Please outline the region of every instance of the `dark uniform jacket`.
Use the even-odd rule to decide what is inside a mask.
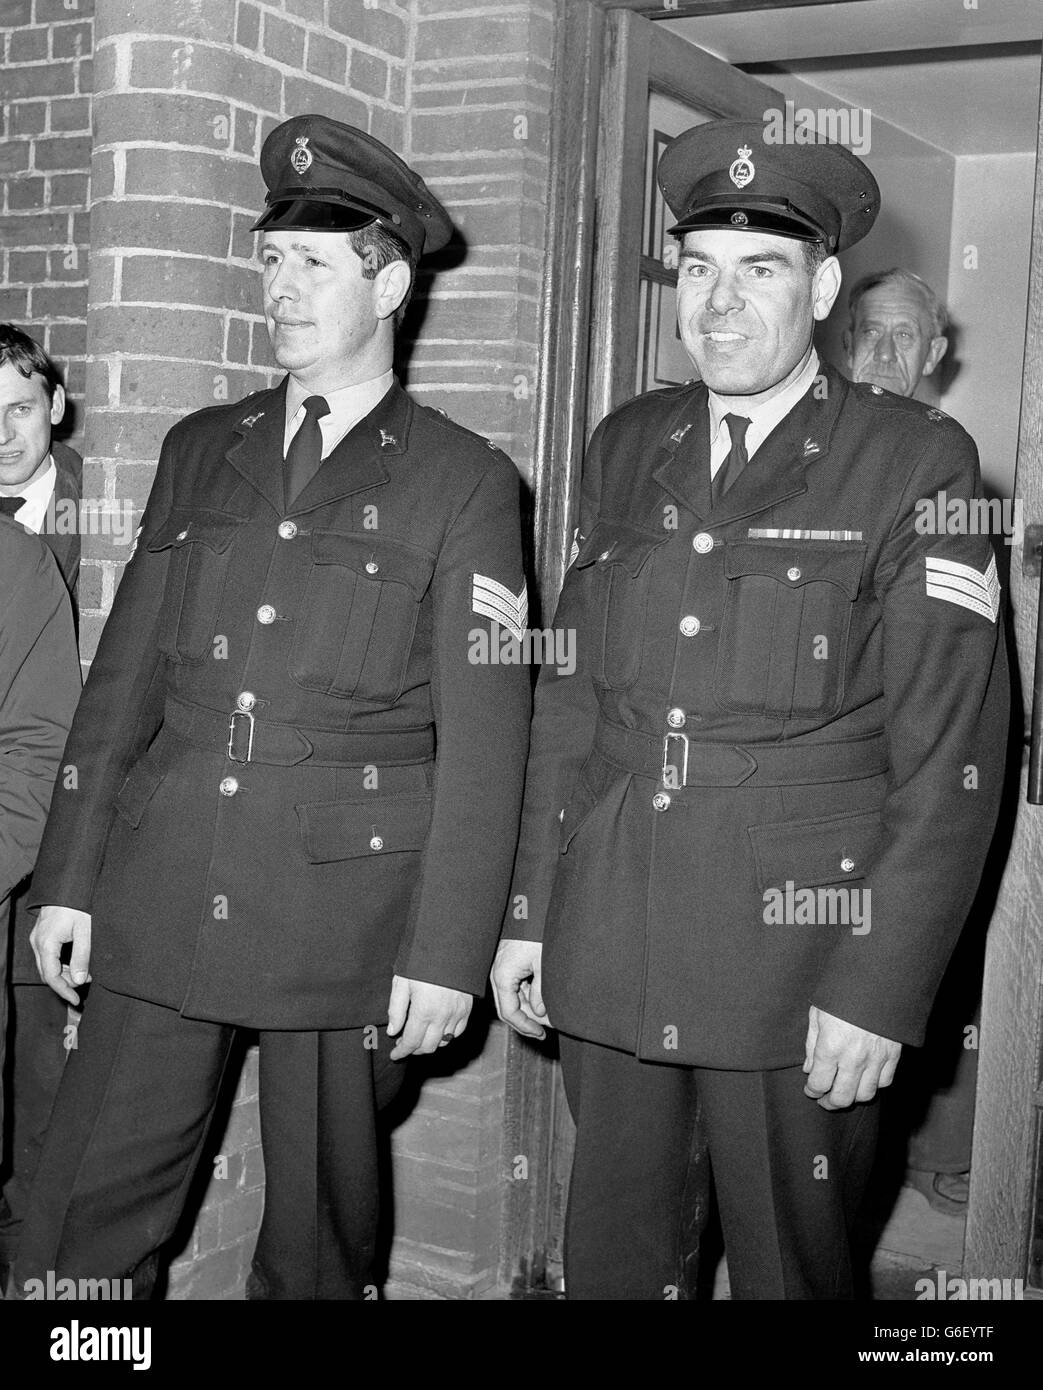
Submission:
[[[776,1068],[802,1062],[810,1004],[899,1042],[920,1042],[933,994],[973,897],[997,813],[1009,705],[994,560],[988,536],[926,534],[918,499],[979,497],[975,446],[960,426],[941,412],[868,386],[851,386],[829,368],[762,445],[717,506],[710,505],[708,397],[702,385],[673,388],[633,399],[598,426],[585,463],[577,553],[566,575],[554,625],[577,632],[576,674],[545,668],[538,687],[519,853],[504,936],[543,941],[543,985],[550,1021],[565,1031],[655,1060],[736,1069]],[[812,922],[795,906],[798,889],[860,889],[828,897]]]
[[[9,894],[33,868],[60,758],[81,687],[69,597],[54,558],[40,539],[6,517],[0,517],[0,786],[0,1059],[2,1063],[5,1016]]]
[[[52,441],[51,451],[56,470],[53,498],[55,525],[49,529],[46,521],[41,537],[55,557],[71,598],[74,631],[78,616],[77,603],[81,542],[80,529],[70,527],[69,518],[78,514],[81,495],[82,461],[78,453],[58,441]],[[31,884],[27,878],[12,894],[10,911],[11,951],[11,979],[14,984],[41,984],[29,941],[35,918],[26,907]]]
[[[527,742],[529,683],[521,665],[470,665],[468,632],[489,622],[474,612],[477,579],[502,585],[506,623],[522,616],[518,475],[508,459],[483,440],[414,402],[397,386],[342,440],[290,508],[283,504],[284,386],[190,416],[167,434],[138,542],[99,644],[63,761],[78,768],[78,790],[58,789],[34,879],[32,899],[93,912],[92,976],[108,988],[180,1009],[189,1016],[265,1028],[342,1028],[385,1020],[392,973],[481,994],[509,881]]]

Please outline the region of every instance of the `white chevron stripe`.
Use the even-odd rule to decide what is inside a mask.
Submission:
[[[523,640],[528,618],[528,605],[527,590],[524,581],[518,593],[514,594],[509,588],[486,576],[475,573],[473,577],[472,600],[472,611],[492,619],[501,625],[519,641]]]
[[[962,606],[985,617],[991,622],[997,621],[1000,601],[1000,586],[996,570],[995,558],[991,555],[985,571],[937,556],[926,556],[926,595]]]

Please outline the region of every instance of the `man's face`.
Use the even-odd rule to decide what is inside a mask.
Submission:
[[[678,282],[678,322],[683,343],[708,388],[722,395],[757,395],[778,386],[804,358],[810,347],[814,321],[827,315],[840,284],[836,260],[830,257],[811,275],[804,266],[803,242],[764,233],[714,229],[687,232],[681,249]]]
[[[276,362],[316,392],[367,378],[386,314],[382,300],[384,272],[369,280],[363,277],[364,264],[343,233],[290,230],[264,232],[260,249],[263,271],[263,308]]]
[[[64,412],[64,392],[60,385],[55,387],[53,402],[48,396],[44,378],[36,372],[27,378],[9,361],[0,367],[0,487],[15,488],[32,481],[44,468],[50,451],[52,426],[60,422]]]
[[[930,375],[948,347],[946,337],[932,335],[932,325],[925,301],[915,286],[894,282],[878,286],[865,293],[858,302],[853,325],[844,336],[848,367],[852,381],[873,383],[907,398],[913,394],[922,376]]]

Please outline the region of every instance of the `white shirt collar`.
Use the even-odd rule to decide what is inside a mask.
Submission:
[[[322,458],[326,457],[355,425],[373,410],[391,387],[394,379],[393,368],[377,377],[333,391],[318,393],[307,390],[292,376],[288,377],[285,408],[284,455],[304,418],[303,403],[311,395],[322,394],[328,403],[329,413],[319,421],[323,444]]]
[[[752,458],[756,450],[810,388],[820,369],[818,353],[813,347],[809,359],[800,373],[786,388],[762,404],[747,407],[743,405],[742,398],[724,398],[708,390],[708,403],[710,422],[711,468],[727,456],[731,446],[730,434],[722,419],[728,413],[750,418],[751,423],[746,433],[745,444],[748,458]]]
[[[52,456],[48,455],[47,466],[41,474],[31,482],[20,486],[0,489],[0,495],[24,497],[24,503],[14,515],[14,519],[31,531],[39,534],[43,529],[48,507],[55,488],[57,470]]]

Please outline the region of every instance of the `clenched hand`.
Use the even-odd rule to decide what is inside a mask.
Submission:
[[[74,1007],[79,1007],[81,1002],[75,986],[81,986],[90,981],[89,968],[91,945],[91,914],[63,906],[47,905],[41,908],[30,938],[38,972],[42,981]],[[61,966],[60,956],[63,946],[72,942],[71,960],[67,966]]]
[[[853,1103],[870,1101],[878,1089],[891,1085],[902,1049],[901,1044],[872,1033],[813,1006],[809,1010],[809,1024],[806,1042],[806,1057],[802,1068],[808,1075],[804,1093],[818,1100],[819,1105],[828,1110],[845,1109]]]
[[[393,1037],[402,1033],[390,1055],[392,1060],[399,1060],[409,1055],[435,1052],[449,1034],[455,1039],[464,1031],[472,1008],[473,996],[450,988],[397,976],[393,978],[389,1004],[388,1034]]]

